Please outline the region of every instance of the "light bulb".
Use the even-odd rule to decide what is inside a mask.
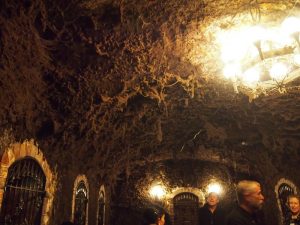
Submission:
[[[253,26],[255,27],[250,27],[247,33],[247,38],[252,39],[250,40],[254,43],[258,41],[261,41],[265,39],[267,35],[266,29],[260,26]]]
[[[228,66],[227,64],[223,70],[223,75],[226,76],[224,77],[228,79],[233,78],[240,74],[240,66],[237,64],[228,64]]]
[[[294,57],[294,63],[296,66],[300,66],[300,54],[295,54]]]
[[[220,184],[218,183],[212,183],[208,185],[207,192],[210,193],[215,192],[213,193],[220,194],[222,192],[222,188]]]
[[[300,32],[300,19],[296,17],[290,17],[286,18],[283,22],[281,26],[284,33],[288,33],[286,34],[291,35],[297,32]]]
[[[165,194],[165,190],[163,186],[159,185],[155,185],[152,187],[151,188],[149,192],[150,193],[151,197],[161,199]]]
[[[276,80],[280,80],[284,79],[287,74],[288,70],[287,66],[285,64],[281,63],[277,63],[275,64],[274,64],[270,70],[270,74],[272,78]]]
[[[260,72],[258,68],[254,67],[252,68],[251,68],[245,71],[242,78],[244,82],[245,82],[249,84],[251,84],[259,81],[260,76]]]

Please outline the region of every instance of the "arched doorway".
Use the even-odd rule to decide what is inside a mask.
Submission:
[[[198,201],[199,201],[197,196],[191,193],[187,192],[184,192],[177,195],[173,198],[174,210],[174,225],[197,225],[198,223]]]
[[[29,157],[25,157],[24,159],[17,161],[10,166],[8,170],[8,174],[5,186],[5,190],[1,209],[0,218],[0,224],[16,224],[37,225],[41,225],[41,220],[43,203],[45,195],[45,191],[46,177],[41,167],[34,159]]]
[[[88,192],[85,184],[84,181],[80,181],[78,185],[76,190],[75,201],[75,208],[74,219],[74,223],[80,225],[85,225],[87,220],[87,212],[88,196]]]
[[[103,190],[100,190],[98,202],[98,212],[97,225],[104,225],[105,223],[105,195]]]

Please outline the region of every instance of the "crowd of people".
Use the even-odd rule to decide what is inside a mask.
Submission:
[[[219,206],[219,202],[220,200],[218,194],[213,192],[209,193],[206,199],[206,203],[204,205],[199,211],[199,225],[264,225],[265,223],[263,215],[261,210],[263,206],[264,202],[264,196],[263,196],[260,183],[254,181],[246,180],[242,180],[237,184],[236,191],[238,203],[229,213],[225,213]],[[288,196],[287,203],[288,209],[289,207],[289,212],[284,219],[284,225],[300,225],[300,197],[297,195],[291,194],[293,195]],[[166,225],[165,220],[166,213],[162,211],[150,214],[152,215],[152,219],[146,220],[145,225]]]
[[[264,219],[262,215],[261,211],[264,201],[264,197],[262,193],[261,187],[259,183],[255,181],[244,180],[237,183],[237,196],[238,204],[230,213],[226,215],[218,205],[219,203],[219,196],[215,193],[209,193],[207,197],[205,205],[200,209],[199,216],[199,225],[264,225]],[[287,200],[287,204],[289,209],[289,213],[284,220],[284,225],[300,225],[300,197],[296,195],[290,195]]]
[[[199,211],[199,225],[265,225],[261,211],[264,201],[264,197],[262,193],[261,186],[257,181],[243,180],[238,183],[236,189],[238,203],[235,208],[233,208],[231,212],[225,213],[219,206],[219,202],[220,200],[218,194],[213,192],[209,193],[206,199],[206,203],[204,205]],[[169,214],[161,208],[149,208],[144,211],[143,218],[143,225],[167,225],[171,224]],[[300,196],[292,194],[287,199],[287,205],[289,209],[289,212],[284,219],[284,225],[300,225]],[[71,222],[66,222],[61,225],[71,225]]]

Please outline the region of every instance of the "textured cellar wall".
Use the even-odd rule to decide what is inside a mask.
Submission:
[[[51,224],[60,224],[65,221],[70,221],[72,212],[72,204],[73,199],[74,183],[78,175],[86,174],[86,175],[89,188],[88,203],[88,224],[91,225],[96,224],[96,218],[98,207],[98,199],[99,191],[101,184],[103,184],[100,180],[96,180],[93,173],[85,174],[82,170],[80,170],[75,166],[71,166],[73,167],[64,168],[61,170],[59,170],[59,181],[55,198],[53,213],[53,218],[52,216]],[[109,188],[106,192],[107,196],[107,201],[109,204]]]
[[[232,20],[220,24],[227,28],[240,13],[251,14],[258,11],[262,15],[286,16],[290,9],[299,9],[299,3],[291,0],[251,1],[174,0],[168,1],[109,1],[97,0],[86,1],[34,0],[30,1],[4,0],[0,12],[0,52],[0,114],[1,150],[14,141],[35,138],[52,168],[57,168],[59,183],[53,220],[53,225],[69,217],[73,181],[78,174],[84,174],[88,176],[93,196],[101,182],[105,182],[113,191],[120,174],[130,178],[137,166],[154,161],[161,154],[170,154],[176,160],[184,155],[188,158],[197,158],[200,154],[204,161],[220,161],[235,171],[249,171],[250,175],[255,174],[262,178],[267,196],[265,214],[272,215],[277,211],[273,185],[281,178],[291,179],[299,188],[300,182],[299,172],[300,134],[299,104],[300,99],[299,90],[292,90],[287,93],[261,97],[250,102],[246,95],[233,93],[231,83],[217,76],[222,72],[215,57],[218,53],[205,29],[214,21],[223,16],[229,16]],[[96,203],[92,203],[89,221],[95,221]],[[220,155],[217,159],[206,153],[210,148]]]

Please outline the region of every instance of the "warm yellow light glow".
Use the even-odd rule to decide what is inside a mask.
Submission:
[[[209,193],[213,192],[219,194],[221,194],[222,190],[222,188],[220,184],[218,183],[212,183],[208,185],[207,192]]]
[[[294,57],[294,64],[298,66],[300,66],[300,54],[295,54]]]
[[[254,55],[252,50],[253,48],[253,44],[258,41],[262,41],[262,40],[266,39],[267,35],[266,29],[262,27],[258,26],[252,27],[245,27],[238,29],[225,32],[218,33],[218,40],[221,46],[221,58],[224,63],[233,62],[237,63],[243,61],[245,57],[250,57],[246,54],[249,54],[256,57],[258,54],[256,49]],[[265,48],[267,47],[262,46]]]
[[[227,64],[223,70],[223,73],[225,77],[225,78],[230,79],[228,78],[232,78],[240,74],[240,66],[237,64],[228,64],[228,66]]]
[[[221,57],[224,63],[225,62],[238,61],[244,56],[245,52],[245,46],[241,45],[241,40],[240,42],[236,42],[232,41],[233,42],[228,42],[223,44],[222,50]]]
[[[287,34],[287,35],[291,35],[297,32],[300,32],[300,19],[295,17],[289,17],[285,19],[282,24],[282,28],[283,32]]]
[[[250,27],[247,31],[245,37],[247,38],[248,42],[249,40],[253,42],[253,43],[257,41],[261,41],[265,39],[266,37],[267,39],[267,30],[264,28],[260,26],[253,26],[255,27]]]
[[[251,68],[244,72],[242,79],[247,83],[249,84],[253,83],[258,82],[260,77],[260,73],[259,69],[254,67],[255,68]]]
[[[288,69],[286,65],[282,63],[277,63],[275,64],[274,64],[270,70],[270,74],[273,79],[278,80],[282,80],[287,75]]]
[[[293,45],[294,41],[295,41],[291,36],[286,34],[287,33],[282,32],[282,30],[278,29],[274,29],[269,31],[270,36],[269,40],[271,40],[272,41],[271,46],[272,44],[272,49],[280,48],[284,48],[284,47]]]
[[[155,185],[152,187],[151,188],[149,192],[151,196],[151,197],[160,199],[166,194],[165,189],[163,186],[159,185]]]
[[[268,27],[257,26],[249,27],[244,26],[236,27],[230,30],[220,29],[216,36],[218,43],[220,46],[221,59],[224,65],[223,70],[223,75],[228,79],[232,80],[235,90],[238,90],[239,85],[246,86],[255,90],[266,90],[274,85],[278,85],[278,81],[283,81],[286,83],[298,77],[300,68],[300,18],[293,17],[289,17],[280,25],[273,24]]]
[[[244,29],[240,29],[242,30],[232,30],[218,33],[217,38],[219,43],[221,47],[221,57],[222,61],[226,63],[231,62],[237,62],[241,61],[249,49],[249,42],[246,40],[250,38],[249,37],[246,33],[245,35]]]

